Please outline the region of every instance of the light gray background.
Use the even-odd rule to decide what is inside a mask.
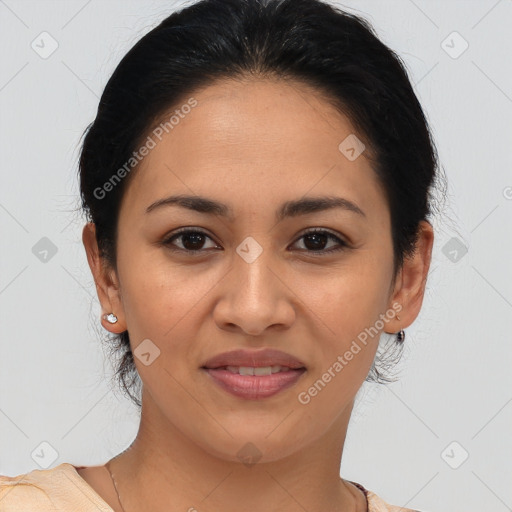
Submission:
[[[448,200],[443,215],[435,221],[436,237],[432,267],[422,312],[413,326],[406,331],[406,350],[400,366],[402,380],[389,386],[363,385],[352,417],[341,470],[343,477],[358,481],[391,503],[434,512],[512,510],[512,338],[512,227],[512,67],[512,0],[448,1],[353,1],[340,5],[371,20],[379,36],[405,60],[416,91],[432,125],[441,161],[449,180]],[[158,1],[44,1],[0,0],[0,127],[1,147],[0,220],[2,248],[0,262],[0,474],[14,475],[67,462],[86,465],[101,464],[128,446],[137,431],[138,419],[135,407],[110,387],[111,366],[105,358],[92,324],[99,323],[99,305],[81,241],[83,219],[72,211],[77,205],[77,159],[80,136],[95,114],[101,90],[120,59],[133,44],[182,2]],[[58,42],[58,49],[45,60],[31,48],[32,41],[40,45],[45,30]],[[31,250],[43,236],[50,239],[58,251],[44,263]],[[453,237],[469,249],[466,254],[450,252]],[[466,40],[470,47],[455,59]],[[34,454],[45,452],[44,461]]]

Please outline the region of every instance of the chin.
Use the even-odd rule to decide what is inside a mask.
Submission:
[[[304,444],[299,442],[293,437],[285,433],[268,435],[266,430],[261,430],[253,436],[248,433],[246,428],[243,428],[238,437],[235,432],[230,431],[234,438],[223,436],[223,439],[211,445],[213,438],[203,439],[201,443],[202,448],[211,455],[219,459],[231,462],[238,462],[250,467],[258,463],[269,463],[284,459],[301,450]]]

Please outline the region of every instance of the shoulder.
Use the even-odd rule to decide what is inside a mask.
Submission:
[[[112,509],[105,504],[94,491],[79,475],[74,466],[68,463],[62,463],[54,468],[42,470],[35,470],[14,476],[0,475],[0,511],[5,512],[53,512],[60,510],[72,510],[76,512],[112,512]]]
[[[48,477],[47,470],[41,472],[46,474],[40,476],[41,471],[34,470],[27,473],[14,476],[10,476],[0,475],[0,510],[7,512],[14,511],[37,510],[46,511],[55,510],[50,497],[47,492],[48,488]]]
[[[367,495],[369,507],[369,512],[420,512],[419,510],[406,508],[399,506],[392,505],[385,501],[380,497],[374,493],[369,490]]]
[[[368,507],[368,512],[422,512],[414,509],[405,508],[400,506],[391,505],[382,498],[375,493],[367,489],[359,483],[350,481],[364,493],[367,499]]]

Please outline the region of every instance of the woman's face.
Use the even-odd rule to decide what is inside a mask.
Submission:
[[[118,229],[117,281],[119,302],[114,298],[110,308],[120,318],[115,332],[128,329],[138,371],[144,384],[143,413],[155,419],[155,429],[175,428],[209,453],[234,461],[240,449],[258,450],[262,462],[284,457],[337,430],[350,414],[355,395],[369,372],[380,337],[366,330],[396,332],[400,323],[396,320],[390,216],[384,194],[364,153],[354,142],[355,131],[350,122],[311,89],[303,84],[267,81],[221,81],[191,95],[193,107],[179,108],[171,129],[149,133],[155,143],[140,163],[122,201]],[[298,359],[305,367],[293,385],[265,398],[243,398],[225,390],[202,366],[217,354],[238,349],[257,350],[278,349]],[[223,204],[227,214],[188,202],[189,208],[174,202],[150,208],[152,204],[179,194]],[[302,201],[326,197],[343,199],[355,207],[302,208]],[[169,239],[182,228],[195,232]],[[324,234],[304,236],[312,229],[322,230]]]

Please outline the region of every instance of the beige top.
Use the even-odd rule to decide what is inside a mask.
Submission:
[[[113,512],[113,510],[100,496],[80,475],[76,469],[84,466],[75,466],[69,463],[62,463],[56,467],[44,470],[33,470],[28,473],[11,477],[0,475],[0,511],[5,512],[52,512],[61,511],[84,512]],[[367,498],[368,506],[368,512],[419,512],[412,510],[390,505],[379,497],[356,482],[352,482],[364,492]]]

